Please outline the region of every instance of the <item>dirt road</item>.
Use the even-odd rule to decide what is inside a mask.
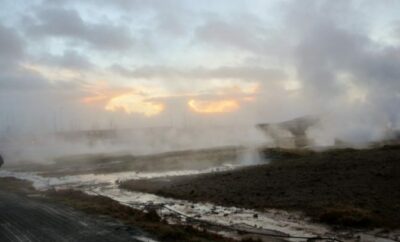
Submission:
[[[111,241],[140,241],[134,238],[142,233],[138,230],[128,228],[117,222],[106,218],[99,218],[87,215],[62,205],[56,204],[36,198],[18,194],[7,191],[0,190],[0,241],[6,242],[11,241],[41,241],[83,241],[92,242]]]

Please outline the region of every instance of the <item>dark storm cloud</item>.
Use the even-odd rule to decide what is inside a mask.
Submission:
[[[146,66],[133,69],[129,69],[115,64],[111,69],[123,75],[136,78],[155,79],[166,79],[170,80],[177,79],[187,79],[191,80],[196,79],[210,79],[214,78],[219,79],[237,79],[245,81],[278,81],[285,80],[287,77],[286,73],[282,70],[269,68],[240,66],[236,67],[230,66],[224,66],[217,68],[203,68],[201,67],[188,70],[184,70],[163,66]]]
[[[132,47],[135,41],[127,27],[111,23],[89,23],[84,21],[76,10],[59,8],[41,9],[36,13],[36,21],[29,23],[26,27],[28,35],[40,38],[43,37],[53,37],[70,39],[87,44],[98,50],[118,50],[116,51],[126,50]]]

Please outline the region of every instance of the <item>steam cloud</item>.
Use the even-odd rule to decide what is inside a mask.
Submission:
[[[40,1],[14,4],[10,1],[5,1],[0,20],[0,150],[13,150],[13,154],[29,150],[30,144],[16,141],[21,137],[44,137],[56,133],[104,129],[119,130],[144,129],[147,133],[135,134],[122,146],[94,145],[88,150],[127,149],[138,153],[209,146],[263,144],[268,141],[254,126],[259,123],[277,122],[305,115],[320,116],[321,122],[306,133],[320,145],[332,145],[337,139],[354,144],[364,143],[383,139],[400,128],[400,20],[395,10],[400,7],[398,1],[327,1],[235,1],[222,1],[218,4],[211,0],[189,5],[187,1],[172,1],[167,5],[161,1],[108,1],[100,7],[96,1],[78,1]],[[134,112],[127,114],[120,110],[106,111],[107,102],[117,94],[135,93],[144,102],[162,103],[164,109],[160,114],[149,117]],[[192,98],[205,103],[221,103],[225,100],[235,100],[239,105],[234,111],[207,115],[193,112],[187,105]],[[97,101],[94,105],[82,104],[81,99],[94,94]],[[156,137],[162,133],[151,133],[152,128],[164,128],[164,141]],[[94,14],[88,11],[95,3],[99,12]],[[86,152],[72,145],[71,152]],[[242,132],[231,132],[240,128]]]

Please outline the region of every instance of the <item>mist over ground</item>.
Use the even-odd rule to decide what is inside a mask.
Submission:
[[[148,128],[119,130],[99,130],[68,132],[55,134],[51,133],[43,134],[44,133],[15,136],[10,136],[3,140],[1,144],[4,158],[12,164],[25,163],[53,163],[54,159],[66,156],[77,155],[91,155],[95,154],[114,155],[133,155],[137,156],[162,153],[175,151],[198,150],[217,148],[237,147],[243,149],[254,149],[265,145],[267,139],[264,134],[252,127],[238,126],[240,127],[194,127],[182,129],[163,127]],[[249,158],[247,153],[243,153],[243,162],[252,162],[244,160]]]
[[[400,19],[396,10],[400,8],[400,3],[394,0],[284,1],[211,1],[194,2],[174,0],[130,1],[58,1],[36,0],[32,1],[3,1],[0,17],[0,151],[8,160],[39,160],[70,153],[127,152],[140,154],[176,150],[235,145],[250,146],[268,144],[271,140],[256,128],[256,124],[279,122],[306,115],[313,115],[320,119],[319,124],[307,130],[307,135],[319,146],[331,146],[338,140],[351,144],[367,143],[386,139],[400,130]],[[67,139],[64,135],[89,132],[96,130],[106,130],[117,133],[118,139],[103,139],[94,142],[83,139]]]

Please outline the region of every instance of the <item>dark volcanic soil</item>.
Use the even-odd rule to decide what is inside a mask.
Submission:
[[[355,150],[349,149],[328,151],[319,153],[307,152],[297,155],[289,155],[290,159],[276,161],[269,165],[255,166],[233,171],[194,176],[176,177],[168,180],[164,179],[129,181],[122,183],[121,187],[126,189],[154,193],[165,196],[196,201],[207,201],[223,205],[258,209],[273,208],[304,211],[308,215],[319,221],[342,226],[359,227],[382,226],[391,228],[400,226],[400,146],[386,146],[386,147],[364,150]]]

